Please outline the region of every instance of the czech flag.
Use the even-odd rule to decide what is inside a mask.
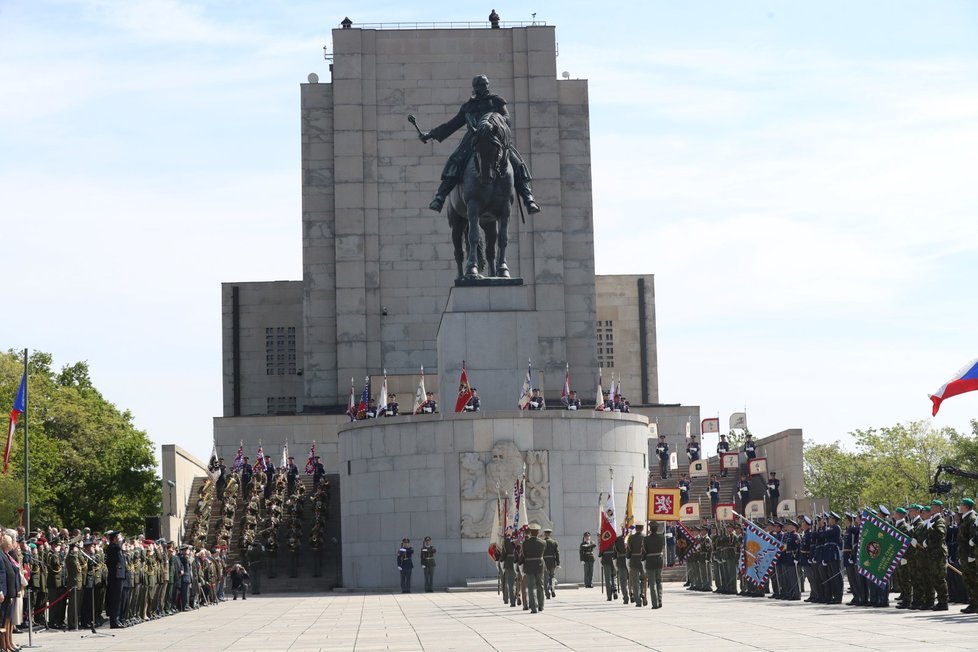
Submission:
[[[26,411],[26,405],[27,377],[25,373],[20,384],[10,416],[10,420],[3,461],[3,474],[5,475],[7,471],[12,445],[14,435],[20,415]]]
[[[964,393],[978,390],[978,359],[975,359],[963,367],[951,380],[946,383],[934,394],[929,396],[933,404],[932,415],[936,416],[943,400]]]

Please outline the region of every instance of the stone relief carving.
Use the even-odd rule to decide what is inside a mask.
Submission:
[[[550,501],[549,456],[548,451],[533,450],[522,453],[513,441],[500,441],[488,452],[468,452],[459,454],[461,513],[461,534],[463,538],[488,538],[495,514],[497,490],[500,496],[512,495],[515,480],[523,473],[524,463],[526,467],[525,497],[529,519],[550,525]]]

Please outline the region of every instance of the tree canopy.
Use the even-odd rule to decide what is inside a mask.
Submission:
[[[92,385],[87,361],[66,365],[58,371],[52,370],[52,358],[48,353],[34,352],[28,362],[28,404],[31,523],[32,527],[53,524],[70,528],[87,526],[95,530],[117,528],[132,532],[142,530],[144,517],[158,514],[161,497],[160,481],[156,471],[155,447],[145,432],[135,427],[131,412],[117,408]],[[19,508],[23,507],[23,426],[19,425],[14,439],[8,472],[0,481],[0,524],[15,525],[20,521]],[[0,404],[5,412],[13,403],[23,371],[23,356],[18,352],[0,353]]]
[[[949,465],[978,473],[978,420],[971,420],[971,433],[962,434],[951,428],[933,429],[928,421],[917,421],[891,426],[850,432],[855,444],[855,450],[847,450],[838,441],[831,444],[805,443],[805,492],[810,496],[828,499],[832,510],[857,510],[867,505],[873,506],[883,504],[891,508],[911,502],[922,502],[930,499],[929,489],[939,465]],[[942,480],[950,480],[953,486],[946,503],[955,502],[966,496],[974,498],[978,489],[978,481],[964,478],[942,476]]]

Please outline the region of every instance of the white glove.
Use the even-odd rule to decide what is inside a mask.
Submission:
[[[911,541],[911,545],[915,547],[916,547],[919,545],[917,540],[914,538],[912,538]]]
[[[907,561],[905,558],[901,558],[900,563],[901,566],[906,565],[907,565],[908,562]]]
[[[923,543],[923,548],[927,548],[927,543],[929,543],[925,540]]]
[[[969,545],[973,547],[977,544],[975,544],[975,539],[973,538],[969,540]]]
[[[404,570],[401,568],[403,567],[398,566],[397,569],[400,571]]]
[[[972,563],[976,561],[976,558],[974,557],[969,557],[968,560],[969,563]]]

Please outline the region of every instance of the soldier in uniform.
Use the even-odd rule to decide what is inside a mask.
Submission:
[[[423,544],[421,551],[420,561],[424,577],[424,587],[425,592],[433,592],[433,576],[436,563],[435,559],[436,549],[432,543],[431,537],[424,537]]]
[[[525,580],[527,584],[527,599],[531,614],[544,609],[544,588],[543,584],[544,566],[544,556],[547,545],[545,541],[539,538],[540,524],[531,522],[528,527],[528,536],[522,545],[521,560],[523,566]]]
[[[533,389],[531,397],[528,404],[528,409],[534,411],[545,410],[546,408],[545,401],[539,389]]]
[[[722,550],[723,569],[722,576],[724,584],[720,592],[724,594],[737,595],[737,568],[741,545],[741,541],[735,524],[731,521],[726,527],[727,532],[726,536],[725,545]]]
[[[515,584],[516,576],[517,548],[515,543],[512,539],[513,530],[512,526],[507,526],[505,530],[503,558],[503,578],[502,582],[503,602],[511,607],[515,607],[517,603],[517,593]]]
[[[701,448],[699,443],[695,434],[691,436],[690,440],[687,444],[686,451],[690,462],[700,460],[700,452]]]
[[[568,410],[575,411],[581,409],[581,402],[577,394],[576,390],[571,390],[568,396],[563,400]]]
[[[288,460],[286,473],[287,481],[287,491],[290,496],[294,493],[299,472],[294,457],[289,457]]]
[[[725,434],[721,434],[717,446],[717,455],[721,465],[721,477],[727,477],[728,471],[725,467],[722,466],[722,454],[729,452],[730,447]]]
[[[481,408],[481,401],[477,389],[473,387],[471,390],[471,395],[469,399],[463,407],[464,412],[479,412]]]
[[[56,538],[50,541],[51,547],[45,558],[48,571],[48,581],[47,590],[49,602],[54,603],[49,607],[48,627],[55,629],[65,629],[65,600],[59,600],[65,591],[65,570],[64,563],[67,552],[63,549],[62,542]]]
[[[769,475],[769,479],[767,485],[767,492],[769,508],[768,512],[772,518],[777,518],[777,509],[780,498],[780,480],[777,480],[776,473],[772,471]]]
[[[241,483],[243,495],[246,500],[251,497],[251,486],[253,474],[253,470],[251,465],[249,462],[249,457],[245,456],[243,459],[243,465],[241,468]]]
[[[617,576],[618,586],[622,596],[624,605],[630,602],[629,590],[630,588],[626,540],[627,542],[626,531],[623,529],[622,534],[617,537],[613,546],[617,567]]]
[[[487,113],[493,112],[501,114],[508,124],[509,116],[505,100],[499,96],[491,93],[489,79],[484,75],[479,75],[472,80],[473,96],[464,103],[455,117],[447,122],[419,135],[420,139],[426,143],[433,138],[440,143],[460,128],[466,126],[466,132],[457,148],[450,157],[443,170],[441,183],[429,207],[433,211],[440,212],[449,193],[460,180],[472,151],[473,135],[480,119]],[[511,145],[509,149],[510,163],[513,169],[515,191],[524,202],[528,214],[535,214],[541,210],[534,200],[529,183],[531,179],[529,171],[516,148]]]
[[[615,565],[615,558],[616,556],[614,544],[599,554],[601,563],[604,586],[608,601],[618,597],[616,580]]]
[[[645,559],[645,571],[649,588],[649,596],[652,609],[662,608],[662,570],[664,565],[665,539],[664,533],[660,532],[660,524],[655,521],[649,521],[649,534],[643,539],[643,555]]]
[[[627,553],[631,598],[636,608],[648,604],[644,592],[644,586],[647,579],[644,568],[644,560],[643,551],[645,538],[642,531],[644,527],[642,523],[635,523],[635,531],[627,540]]]
[[[842,559],[847,579],[853,598],[846,604],[853,606],[864,606],[867,602],[867,596],[861,581],[863,577],[857,572],[858,540],[860,528],[858,515],[846,512],[844,515],[846,524],[843,536]]]
[[[743,447],[743,451],[746,457],[748,466],[752,460],[756,459],[756,444],[750,433],[747,433]]]
[[[584,574],[585,588],[592,588],[593,584],[593,571],[595,560],[594,550],[596,545],[591,539],[590,532],[585,532],[582,538],[582,541],[579,547],[579,552],[580,560],[584,568]]]
[[[930,506],[928,523],[924,541],[925,557],[927,561],[926,570],[930,577],[931,592],[928,596],[928,601],[936,594],[936,604],[932,607],[932,611],[945,611],[949,610],[948,599],[948,588],[946,576],[947,570],[948,550],[946,541],[947,525],[943,515],[943,501],[934,498]]]
[[[109,544],[106,549],[106,562],[108,573],[108,586],[107,609],[111,628],[120,628],[124,626],[120,620],[122,601],[123,584],[126,576],[126,565],[125,556],[121,543],[121,533],[114,531],[110,531],[105,533]]]
[[[80,627],[85,628],[94,628],[95,624],[93,620],[95,612],[95,591],[96,579],[99,572],[99,564],[95,557],[94,540],[87,539],[83,541],[84,562],[83,589],[80,612]]]
[[[978,528],[976,522],[975,501],[970,498],[964,498],[960,501],[959,508],[960,519],[958,534],[958,557],[960,561],[964,582],[969,598],[968,605],[960,611],[971,614],[978,613],[978,566],[975,561],[978,556]]]
[[[785,550],[779,558],[779,563],[783,568],[781,579],[782,598],[791,601],[801,600],[796,563],[801,547],[801,541],[797,532],[798,522],[789,518],[786,522],[787,531],[782,538],[785,545]]]
[[[685,505],[689,500],[690,481],[687,474],[683,473],[680,480],[678,481],[677,486],[680,492],[680,501],[681,505]]]
[[[668,476],[669,468],[669,460],[670,456],[669,451],[669,447],[664,434],[660,434],[658,443],[656,447],[656,453],[659,459],[660,477],[665,480]]]
[[[709,485],[708,492],[711,504],[711,513],[714,519],[716,517],[716,512],[719,501],[721,486],[716,474],[712,474]]]
[[[824,550],[823,558],[826,563],[826,581],[831,603],[836,604],[841,604],[843,595],[843,584],[841,566],[842,533],[838,524],[840,517],[834,512],[830,512],[825,533]]]
[[[396,394],[392,393],[388,395],[388,400],[386,408],[384,410],[384,416],[389,417],[398,416],[399,405],[396,399]]]
[[[545,549],[544,554],[545,572],[544,589],[546,598],[554,598],[556,584],[554,575],[556,568],[560,566],[559,544],[552,536],[552,528],[548,527],[543,530],[544,535]]]
[[[746,508],[747,504],[750,500],[750,484],[746,473],[741,473],[740,479],[738,483],[738,488],[737,490],[741,505],[741,514],[746,516]]]
[[[85,562],[76,543],[71,543],[65,562],[66,570],[66,588],[69,592],[67,601],[68,631],[74,631],[78,630],[81,611],[81,600],[85,577]]]
[[[313,477],[314,489],[317,489],[320,483],[326,475],[324,466],[321,462],[320,456],[314,456]]]
[[[434,396],[433,392],[428,391],[426,394],[426,399],[419,407],[419,412],[423,414],[432,414],[438,412],[437,402]]]
[[[821,597],[818,591],[818,583],[815,570],[814,561],[814,534],[812,530],[813,521],[809,516],[803,515],[800,522],[801,530],[801,547],[798,558],[798,564],[809,584],[809,596],[804,602],[821,602]]]

